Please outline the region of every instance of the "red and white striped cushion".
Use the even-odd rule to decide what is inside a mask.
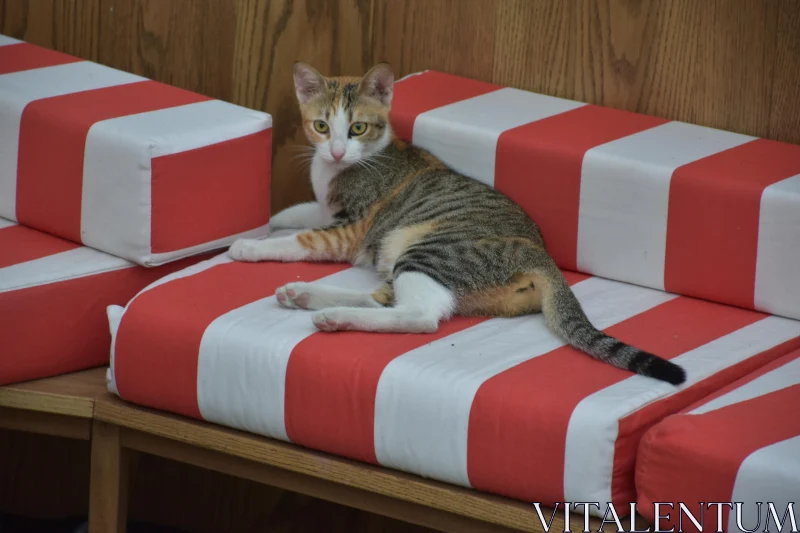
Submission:
[[[567,272],[568,279],[591,320],[610,333],[682,364],[688,371],[688,383],[680,388],[618,370],[567,347],[546,329],[541,315],[510,319],[454,318],[433,335],[317,332],[307,311],[282,309],[274,300],[275,289],[290,281],[323,279],[340,287],[370,289],[379,283],[370,271],[331,264],[236,263],[222,255],[167,277],[136,296],[126,308],[114,307],[108,311],[114,337],[110,389],[129,401],[206,420],[341,455],[528,501],[612,501],[625,508],[634,498],[634,461],[640,435],[656,422],[800,345],[800,322],[600,278]]]
[[[639,509],[645,517],[653,519],[653,502],[671,502],[674,509],[662,505],[661,514],[671,513],[670,520],[663,520],[661,530],[667,530],[682,517],[683,531],[697,531],[686,513],[679,513],[682,502],[697,520],[704,513],[703,531],[717,531],[717,506],[708,507],[708,502],[741,502],[741,524],[747,530],[766,531],[765,522],[770,514],[770,528],[775,527],[768,504],[772,501],[779,520],[786,514],[788,503],[793,501],[796,520],[800,521],[800,421],[797,410],[800,405],[800,349],[790,354],[720,391],[706,400],[662,421],[645,434],[640,446],[636,470]],[[740,531],[735,507],[721,507],[724,531]],[[762,502],[760,525],[757,502]]]
[[[160,277],[196,262],[202,258],[187,258],[162,267],[148,268],[137,266],[125,260],[25,227],[0,218],[0,385],[66,373],[107,363],[110,341],[106,312],[107,305],[125,303],[140,290]]]
[[[546,96],[434,72],[426,72],[397,82],[392,115],[397,134],[431,151],[458,170],[495,186],[521,204],[541,227],[548,246],[561,267],[646,286],[800,319],[800,147],[738,134]]]
[[[268,114],[247,109],[5,37],[0,40],[0,216],[147,266],[151,266],[228,245],[238,236],[260,234],[268,221],[271,148],[271,118]]]

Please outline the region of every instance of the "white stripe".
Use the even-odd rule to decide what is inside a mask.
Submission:
[[[542,315],[509,319],[492,319],[409,352],[393,360],[384,370],[378,384],[375,406],[375,451],[380,464],[469,487],[467,469],[467,442],[469,415],[475,395],[481,385],[489,379],[523,362],[561,347],[565,344],[547,329]],[[590,319],[600,328],[606,328],[676,297],[670,294],[598,278],[591,278],[575,285],[573,289]]]
[[[197,391],[199,409],[204,419],[269,437],[288,440],[284,420],[285,378],[289,357],[297,344],[318,331],[312,323],[310,312],[283,308],[270,296],[229,312],[215,319],[204,332],[199,350]],[[325,282],[344,288],[369,290],[379,284],[374,273],[365,269],[352,268],[324,278]]]
[[[160,278],[144,288],[135,295],[124,307],[113,305],[107,307],[107,314],[111,336],[110,364],[106,374],[106,378],[107,386],[110,392],[119,396],[115,376],[115,351],[116,335],[125,312],[140,295],[168,282],[194,275],[214,267],[220,265],[232,262],[226,252],[210,259],[195,264]]]
[[[142,262],[147,267],[163,265],[176,259],[188,257],[217,249],[227,248],[236,240],[242,238],[259,238],[269,234],[269,224],[237,234],[226,237],[187,248],[166,253],[150,254],[148,258]]]
[[[765,447],[750,454],[740,465],[733,488],[732,502],[743,502],[742,511],[742,525],[751,531],[757,524],[757,502],[763,502],[761,509],[762,521],[758,531],[767,531],[765,520],[769,519],[769,531],[778,531],[767,502],[773,502],[779,521],[783,518],[790,502],[794,502],[794,511],[795,523],[800,527],[800,435],[792,438]],[[737,526],[735,509],[729,513],[727,532],[742,531]],[[784,532],[792,531],[792,524],[788,515],[783,528]]]
[[[498,139],[502,133],[513,128],[571,110],[586,105],[581,103],[511,88],[504,88],[422,113],[416,118],[413,133],[413,143],[426,149],[459,172],[488,184],[494,185],[495,159]]]
[[[687,373],[687,382],[680,388],[642,376],[635,375],[584,398],[576,407],[570,419],[566,442],[564,487],[566,501],[583,501],[600,502],[600,508],[605,509],[605,503],[611,502],[611,484],[615,445],[618,434],[618,420],[653,402],[662,400],[710,376],[800,335],[800,322],[779,317],[768,317],[671,359],[677,364],[683,366]]]
[[[669,190],[672,174],[679,167],[750,141],[753,137],[677,122],[672,122],[590,149],[584,156],[581,180],[577,264],[581,271],[663,290]]]
[[[135,265],[123,259],[86,247],[81,247],[41,258],[13,265],[0,269],[0,293],[40,285],[73,279],[131,267]]]
[[[0,218],[0,229],[1,229],[18,225],[16,222]]]
[[[4,46],[14,44],[18,44],[22,42],[16,39],[3,35],[0,34],[0,46]]]
[[[423,70],[425,71],[421,71],[413,73],[408,74],[405,76],[395,81],[395,85],[413,77],[423,75],[430,71],[428,70]]]
[[[755,307],[760,310],[793,318],[800,319],[800,174],[766,187],[761,199],[755,289]]]
[[[262,131],[271,127],[270,115],[217,100],[212,100],[105,120],[95,123],[88,132],[85,152],[82,197],[81,232],[83,243],[126,258],[147,266],[157,265],[176,258],[230,244],[235,237],[231,236],[213,243],[205,243],[184,251],[162,254],[156,258],[150,257],[151,197],[151,158],[204,147]]]
[[[16,198],[17,160],[21,117],[25,106],[36,100],[90,90],[131,83],[144,80],[144,78],[93,63],[85,61],[0,75],[0,216],[16,220]]]
[[[703,414],[778,391],[785,388],[800,384],[800,359],[795,359],[751,381],[724,394],[693,410],[688,414]]]
[[[108,305],[106,310],[111,338],[110,351],[110,362],[106,374],[106,379],[107,389],[113,394],[120,396],[116,383],[115,374],[115,347],[118,330],[125,310],[122,306],[116,305]]]

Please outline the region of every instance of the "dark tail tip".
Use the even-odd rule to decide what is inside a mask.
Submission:
[[[644,372],[648,376],[677,386],[683,384],[686,380],[686,373],[683,368],[669,361],[658,357],[654,357]]]

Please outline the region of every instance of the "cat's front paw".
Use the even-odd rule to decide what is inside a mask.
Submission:
[[[229,249],[228,252],[229,257],[237,261],[248,262],[257,262],[263,260],[263,255],[262,250],[263,246],[263,242],[255,239],[239,239],[234,242]]]

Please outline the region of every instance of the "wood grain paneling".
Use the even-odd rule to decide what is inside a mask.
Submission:
[[[294,203],[311,199],[312,195],[307,175],[307,169],[298,159],[299,152],[292,147],[306,143],[299,122],[300,118],[293,87],[292,71],[295,61],[306,61],[328,75],[357,74],[368,68],[370,57],[370,32],[372,0],[300,0],[288,1],[238,0],[234,63],[234,103],[270,112],[274,118],[272,192],[274,212]]]
[[[68,439],[12,430],[0,429],[0,497],[0,510],[10,513],[43,518],[63,518],[85,514],[88,509],[89,469],[90,448],[89,441]]]
[[[56,0],[6,1],[0,0],[0,32],[34,43],[88,59],[96,60],[99,47],[99,0]]]
[[[770,102],[769,127],[768,138],[783,140],[800,144],[800,1],[782,1],[779,7],[773,76],[772,97]]]
[[[796,67],[798,22],[790,20],[800,4],[790,1],[735,0],[603,1],[573,3],[542,0],[507,0],[500,3],[494,57],[493,81],[562,97],[760,136],[800,143],[800,132],[778,123],[772,111],[779,104],[797,118],[797,92],[792,104],[778,80],[787,74],[798,84],[798,73],[788,73]]]
[[[584,0],[576,3],[559,0],[0,0],[0,32],[272,114],[274,119],[273,211],[312,198],[305,167],[298,159],[298,145],[304,145],[290,74],[294,61],[307,61],[328,75],[361,73],[378,61],[390,61],[399,76],[425,69],[434,69],[563,97],[800,144],[800,2],[793,0]]]
[[[393,65],[396,75],[400,76],[427,69],[439,70],[463,76],[487,80],[492,78],[493,53],[495,40],[495,17],[500,3],[494,0],[377,0],[374,15],[375,21],[373,38],[374,62],[385,61]]]
[[[98,59],[100,63],[145,76],[152,79],[228,101],[232,100],[232,67],[236,18],[234,5],[229,0],[96,0],[100,5],[99,32],[101,43]]]

